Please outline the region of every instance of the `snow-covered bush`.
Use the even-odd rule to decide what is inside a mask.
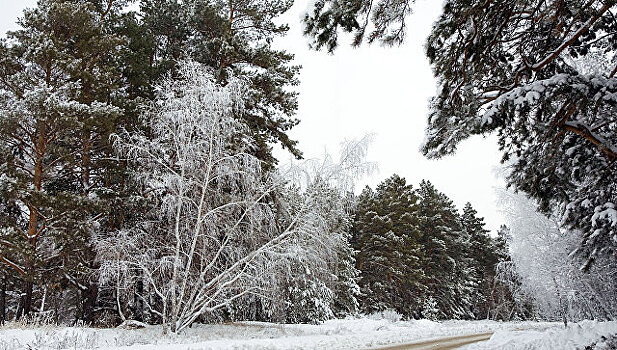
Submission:
[[[436,302],[432,296],[430,296],[424,300],[423,308],[422,313],[423,318],[431,320],[437,320],[439,317],[439,310],[437,302]]]
[[[369,319],[376,320],[386,320],[394,323],[399,321],[402,319],[402,315],[397,312],[396,310],[391,309],[387,309],[382,311],[372,313],[367,316]]]

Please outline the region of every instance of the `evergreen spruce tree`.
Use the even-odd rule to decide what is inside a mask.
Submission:
[[[361,194],[354,228],[358,252],[358,267],[360,271],[360,284],[362,295],[362,310],[368,313],[392,309],[408,317],[418,317],[423,304],[422,298],[424,291],[423,281],[425,277],[423,273],[421,263],[423,256],[420,242],[421,236],[415,212],[416,196],[411,185],[407,185],[405,179],[394,175],[379,184],[374,193],[368,188]]]
[[[509,227],[505,225],[501,225],[497,232],[497,236],[491,239],[492,241],[492,245],[494,249],[494,253],[497,257],[499,262],[506,261],[510,261],[511,259],[509,253],[508,241],[510,240],[510,231]]]
[[[360,295],[360,289],[358,283],[359,275],[359,271],[356,267],[356,253],[351,247],[348,242],[348,233],[342,237],[347,243],[341,244],[338,250],[338,265],[336,271],[336,280],[333,292],[334,292],[332,310],[337,319],[356,314],[359,310],[359,303],[358,298]]]
[[[325,321],[334,317],[331,306],[334,296],[332,289],[327,286],[325,281],[319,276],[324,271],[313,271],[307,266],[300,261],[294,267],[290,275],[292,278],[289,282],[285,296],[285,304],[286,323],[307,323],[316,324]]]
[[[418,207],[418,217],[425,257],[423,264],[425,276],[424,283],[428,289],[423,298],[433,300],[439,311],[438,318],[444,319],[457,318],[472,318],[472,293],[477,283],[472,274],[473,269],[467,253],[469,249],[469,237],[461,226],[459,215],[451,200],[438,190],[429,182],[423,179],[417,192],[419,198]]]
[[[332,192],[333,196],[329,207],[331,213],[336,214],[331,216],[334,220],[332,227],[332,234],[335,239],[335,245],[337,261],[336,266],[332,266],[334,273],[334,279],[332,309],[334,316],[341,318],[356,314],[359,310],[359,305],[358,298],[360,295],[360,289],[358,283],[360,271],[356,267],[356,259],[357,253],[353,248],[350,242],[351,238],[351,231],[353,223],[353,212],[354,202],[353,193],[343,197],[338,193]]]
[[[344,317],[356,313],[358,309],[358,300],[359,288],[357,283],[358,271],[355,267],[355,254],[349,243],[349,232],[352,222],[352,214],[350,210],[352,206],[351,198],[345,197],[321,178],[316,178],[303,195],[307,198],[311,205],[311,211],[323,219],[323,227],[327,230],[322,237],[327,241],[316,241],[306,245],[315,248],[311,255],[317,258],[312,264],[301,261],[297,262],[295,270],[290,276],[287,305],[287,322],[293,322],[312,323],[324,321],[335,316]]]

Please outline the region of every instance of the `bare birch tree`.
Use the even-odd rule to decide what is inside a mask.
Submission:
[[[158,89],[159,99],[143,116],[149,131],[148,135],[142,133],[117,135],[115,142],[118,152],[132,161],[136,170],[134,180],[142,186],[144,195],[153,202],[146,221],[131,229],[100,240],[99,253],[103,281],[118,276],[117,269],[128,269],[144,280],[148,294],[141,296],[147,309],[162,320],[165,331],[179,332],[207,313],[223,307],[232,300],[253,291],[249,281],[260,277],[256,262],[267,253],[280,249],[294,229],[277,230],[273,222],[269,196],[284,183],[262,172],[259,160],[245,152],[251,147],[245,136],[243,127],[234,116],[242,110],[243,96],[248,92],[240,80],[232,80],[225,86],[220,86],[205,68],[195,63],[186,62],[180,65],[177,78],[165,78]]]
[[[159,87],[157,102],[143,115],[149,133],[126,133],[116,136],[115,143],[118,152],[132,163],[135,170],[133,180],[150,204],[149,211],[136,227],[99,238],[98,249],[101,281],[113,288],[119,313],[124,319],[122,295],[131,278],[140,279],[145,284],[142,292],[135,290],[149,313],[155,315],[167,331],[177,333],[213,312],[225,308],[241,297],[264,294],[272,280],[284,279],[292,275],[299,262],[306,268],[313,267],[328,269],[336,265],[338,248],[347,241],[337,230],[334,224],[344,209],[325,202],[340,199],[353,189],[353,179],[372,169],[373,165],[360,161],[365,158],[367,140],[345,143],[339,164],[326,157],[320,168],[292,166],[277,172],[263,172],[261,162],[248,152],[252,146],[245,135],[247,131],[236,117],[242,110],[246,94],[250,93],[243,82],[237,79],[230,79],[227,85],[221,86],[207,69],[197,63],[185,62],[180,65],[177,77],[165,79]],[[297,176],[299,168],[308,169],[302,182]],[[305,189],[293,195],[292,187]],[[324,312],[321,317],[331,317],[332,313]],[[327,186],[314,186],[321,181]]]

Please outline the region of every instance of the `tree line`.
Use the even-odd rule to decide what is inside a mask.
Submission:
[[[374,191],[367,187],[359,196],[352,233],[352,245],[357,251],[357,265],[359,270],[360,302],[362,311],[369,313],[392,309],[409,318],[448,319],[510,319],[513,315],[503,314],[499,307],[511,301],[508,295],[497,295],[496,272],[498,264],[508,260],[507,243],[503,235],[490,236],[483,221],[468,202],[460,214],[449,198],[434,187],[429,181],[423,180],[417,189],[406,183],[404,178],[394,175],[379,184]]]

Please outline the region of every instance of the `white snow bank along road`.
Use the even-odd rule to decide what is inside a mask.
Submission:
[[[436,322],[425,320],[403,321],[376,320],[367,318],[360,319],[332,320],[320,325],[286,325],[256,322],[248,322],[214,325],[197,325],[176,336],[163,336],[159,326],[150,326],[143,329],[101,329],[70,327],[52,327],[24,328],[14,324],[0,328],[0,350],[33,349],[138,349],[143,350],[212,349],[366,349],[385,345],[406,343],[443,337],[498,331],[507,331],[517,329],[552,329],[560,326],[556,323],[538,323],[534,322],[506,323],[487,321],[454,321]]]
[[[509,330],[496,331],[489,341],[479,343],[471,344],[462,348],[466,350],[566,350],[584,350],[586,346],[598,343],[595,347],[590,348],[594,350],[601,350],[616,349],[615,347],[602,344],[601,338],[617,334],[617,321],[607,322],[584,321],[570,325],[566,328],[562,327],[552,327],[544,329],[529,329],[521,331]]]

